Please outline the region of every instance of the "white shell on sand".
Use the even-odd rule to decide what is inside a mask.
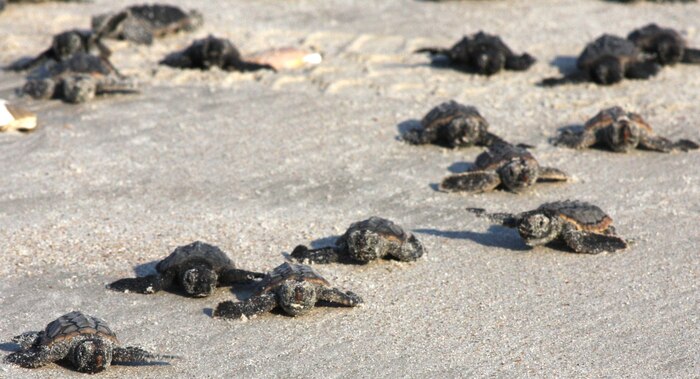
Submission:
[[[303,67],[309,65],[316,65],[322,63],[322,58],[321,54],[314,52],[308,50],[290,47],[283,47],[281,48],[276,48],[255,53],[248,57],[247,60],[261,64],[268,64],[279,70],[282,69],[294,69]]]
[[[36,114],[25,109],[16,106],[7,102],[6,100],[0,99],[0,131],[29,131],[34,129],[37,124],[37,118]]]

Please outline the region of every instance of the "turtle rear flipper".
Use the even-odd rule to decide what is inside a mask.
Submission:
[[[336,288],[320,287],[317,294],[317,299],[320,300],[350,307],[353,307],[363,303],[362,298],[358,295],[351,291],[344,292]]]
[[[139,347],[116,347],[113,349],[112,364],[144,363],[153,362],[160,362],[166,360],[178,359],[178,356],[170,355],[161,355],[153,354]]]
[[[264,277],[266,275],[263,273],[255,272],[232,268],[224,271],[219,275],[218,280],[219,284],[225,285],[229,284],[240,283],[244,283],[251,282],[255,279]]]
[[[700,64],[700,49],[686,48],[681,59],[682,64],[683,63],[692,64]]]
[[[570,179],[569,175],[562,171],[556,168],[550,167],[546,167],[540,166],[538,174],[538,182],[545,181],[567,181]]]
[[[164,289],[166,284],[164,279],[160,274],[149,275],[149,276],[134,278],[127,278],[121,279],[109,284],[107,288],[117,291],[126,292],[134,292],[144,294],[150,294],[155,293]]]
[[[277,305],[277,300],[274,294],[268,293],[254,296],[242,302],[227,301],[219,303],[213,314],[214,317],[218,317],[232,319],[237,319],[243,316],[250,317],[257,314],[268,312],[275,308]]]
[[[316,249],[310,249],[303,245],[297,245],[290,255],[296,260],[301,263],[307,262],[323,264],[337,262],[341,260],[339,252],[335,247],[327,247]]]
[[[56,344],[50,348],[46,346],[39,346],[21,350],[10,354],[5,357],[5,362],[13,363],[26,368],[37,368],[64,358],[68,354],[69,348],[69,344]]]
[[[647,79],[652,77],[656,75],[660,70],[661,66],[653,61],[649,60],[648,61],[644,61],[632,63],[626,66],[625,71],[625,77],[631,79]]]
[[[518,71],[524,71],[531,67],[537,60],[529,54],[526,53],[519,56],[513,55],[506,57],[505,68],[509,70]]]
[[[475,193],[493,190],[501,184],[501,180],[497,172],[477,171],[468,172],[452,175],[443,179],[439,186],[439,190],[447,192],[462,192]]]
[[[570,226],[563,231],[562,236],[569,247],[571,247],[575,252],[580,253],[596,254],[604,252],[614,252],[626,249],[628,246],[625,240],[618,236],[614,235],[608,235],[578,230]]]

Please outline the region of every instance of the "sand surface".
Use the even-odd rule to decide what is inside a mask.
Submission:
[[[109,40],[114,64],[143,83],[142,94],[111,97],[76,106],[54,101],[17,100],[38,113],[43,128],[29,135],[0,134],[0,353],[16,350],[9,338],[23,331],[40,329],[59,315],[77,309],[107,319],[124,343],[183,357],[169,366],[111,367],[101,378],[188,377],[700,377],[700,153],[662,154],[638,151],[625,155],[596,150],[573,151],[546,143],[559,127],[583,122],[606,106],[621,105],[641,113],[662,136],[700,140],[700,67],[679,66],[664,70],[651,81],[627,81],[612,87],[585,85],[545,89],[534,86],[539,79],[570,69],[585,43],[605,32],[622,35],[651,21],[680,29],[692,45],[700,47],[700,5],[615,4],[596,0],[528,0],[432,2],[371,0],[201,1],[170,1],[203,12],[206,24],[195,33],[170,36],[149,47]],[[106,291],[103,286],[116,278],[146,273],[175,247],[198,239],[220,246],[244,269],[274,269],[298,243],[327,244],[354,222],[375,215],[391,218],[419,235],[429,253],[416,263],[377,262],[364,266],[315,266],[329,281],[362,295],[367,303],[358,309],[318,308],[300,319],[270,313],[245,322],[211,319],[211,310],[219,301],[246,296],[247,290],[220,289],[208,299],[191,299],[167,292],[149,296]],[[457,150],[409,146],[397,141],[398,131],[414,125],[430,108],[450,98],[476,106],[489,121],[494,132],[512,141],[533,144],[540,163],[559,167],[575,176],[574,183],[538,186],[520,196],[503,191],[469,196],[436,192],[435,183],[473,161],[482,148]],[[498,211],[525,211],[545,202],[570,198],[594,202],[614,217],[618,232],[634,242],[624,253],[594,256],[573,254],[545,247],[528,249],[513,230],[493,226],[463,211],[468,206]],[[182,72],[156,65],[163,56],[209,34],[229,38],[245,53],[286,45],[313,47],[324,54],[324,63],[309,70],[273,73]],[[88,27],[90,15],[121,8],[134,2],[101,0],[86,4],[10,5],[0,16],[0,65],[43,51],[54,34],[73,27]],[[449,46],[463,35],[483,30],[498,34],[517,52],[529,51],[539,62],[525,73],[507,73],[487,78],[429,66],[427,57],[410,53],[419,46]],[[0,363],[0,378],[84,377],[56,364],[32,371]],[[0,97],[15,99],[14,89],[23,83],[23,75],[0,71]]]

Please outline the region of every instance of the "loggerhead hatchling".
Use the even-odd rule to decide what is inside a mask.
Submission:
[[[102,43],[99,34],[84,30],[76,29],[72,29],[58,34],[54,36],[50,47],[34,58],[30,59],[22,59],[14,63],[7,68],[18,71],[23,70],[30,70],[49,62],[57,63],[69,60],[77,53],[95,54],[107,60],[111,54],[109,48]]]
[[[351,224],[343,236],[336,241],[335,246],[324,247],[317,249],[309,249],[303,245],[298,245],[290,255],[299,262],[326,263],[337,262],[366,263],[381,258],[392,258],[406,262],[415,261],[424,254],[424,248],[421,242],[411,233],[406,231],[400,226],[390,220],[374,216],[368,219]]]
[[[627,242],[616,234],[610,217],[598,207],[589,203],[580,201],[567,200],[542,204],[537,209],[517,214],[501,213],[487,214],[484,209],[476,208],[467,208],[467,210],[479,216],[487,217],[493,222],[511,228],[516,228],[518,232],[526,244],[531,247],[543,245],[556,240],[561,240],[575,252],[580,253],[598,254],[604,252],[613,252],[627,248]]]
[[[697,143],[684,139],[674,142],[656,135],[649,124],[645,122],[639,114],[628,112],[619,106],[615,106],[601,111],[594,117],[586,122],[582,131],[575,132],[569,131],[562,132],[554,140],[554,145],[562,145],[578,149],[585,148],[598,144],[602,144],[616,152],[628,152],[633,149],[640,148],[667,153],[673,151],[687,151],[696,149],[700,147]]]
[[[643,51],[653,55],[658,63],[662,65],[672,65],[679,62],[684,63],[700,64],[700,50],[687,47],[686,41],[676,30],[669,28],[663,28],[653,23],[633,31],[626,37]]]
[[[139,347],[121,347],[116,335],[105,321],[99,318],[87,315],[79,311],[73,311],[62,316],[47,325],[44,331],[24,333],[13,338],[13,341],[19,344],[21,349],[6,356],[5,361],[29,368],[37,368],[53,362],[64,361],[73,366],[77,371],[91,373],[99,372],[107,368],[112,364],[123,364],[144,363],[176,358],[169,355],[154,355]]]
[[[134,81],[120,74],[116,69],[107,59],[81,52],[77,52],[68,59],[60,62],[48,61],[29,73],[27,81],[21,91],[37,99],[59,98],[70,103],[80,103],[85,102],[100,94],[117,93],[130,93],[137,92],[137,86]]]
[[[112,38],[126,40],[142,44],[152,44],[153,39],[181,31],[193,31],[203,23],[203,17],[197,10],[186,12],[175,6],[160,4],[152,5],[137,5],[128,7],[120,12],[97,15],[92,18],[92,29],[107,38]]]
[[[471,36],[464,36],[462,39],[449,49],[432,47],[417,49],[415,53],[428,53],[432,56],[438,55],[447,57],[451,66],[457,69],[484,75],[492,75],[504,69],[518,71],[526,71],[536,60],[532,56],[526,53],[519,55],[514,54],[508,46],[498,36],[485,33],[481,31]]]
[[[217,67],[227,71],[254,71],[262,69],[267,69],[275,71],[275,68],[268,64],[262,63],[263,64],[243,60],[239,51],[229,40],[215,37],[210,35],[206,38],[196,40],[188,47],[182,51],[170,54],[160,62],[160,64],[183,69],[183,68],[207,70],[213,67]]]
[[[146,294],[151,294],[176,285],[184,289],[187,295],[195,297],[205,297],[211,295],[217,286],[251,282],[256,278],[262,278],[264,274],[235,268],[234,264],[218,247],[198,241],[176,248],[171,254],[156,265],[157,274],[149,275],[144,277],[120,279],[108,285],[110,289],[118,291],[131,292]]]
[[[653,59],[646,57],[638,47],[629,40],[609,34],[605,34],[587,45],[577,59],[577,67],[578,71],[560,78],[548,78],[541,81],[539,85],[549,86],[590,81],[600,84],[608,85],[620,82],[623,78],[636,79],[647,79],[657,74],[660,67]]]
[[[292,264],[285,262],[266,275],[260,283],[254,295],[245,301],[239,302],[226,301],[219,303],[213,314],[216,317],[236,319],[242,316],[250,317],[254,315],[270,311],[279,306],[288,314],[292,316],[299,316],[308,313],[318,301],[330,302],[350,307],[363,303],[362,298],[350,291],[343,291],[337,288],[331,287],[330,283],[312,268],[302,264]]]
[[[439,189],[448,192],[468,192],[472,193],[490,191],[501,185],[512,192],[518,192],[532,186],[537,182],[548,181],[566,181],[570,178],[566,173],[556,168],[540,166],[532,154],[526,149],[505,143],[496,143],[489,147],[488,151],[481,153],[477,158],[473,168],[466,172],[448,176],[441,182]]]
[[[487,131],[488,123],[479,113],[475,107],[463,105],[451,99],[435,107],[426,114],[421,121],[421,127],[412,129],[403,134],[402,139],[412,144],[426,144],[430,143],[451,148],[477,145],[482,146],[487,146],[497,141],[502,141],[501,138]]]

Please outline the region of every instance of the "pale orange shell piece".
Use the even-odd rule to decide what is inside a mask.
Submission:
[[[319,64],[322,60],[322,56],[318,53],[303,49],[288,47],[281,48],[276,48],[255,53],[245,59],[248,61],[260,64],[267,64],[278,70],[287,69],[294,69],[301,68],[306,66]]]
[[[30,131],[37,127],[37,115],[34,113],[23,108],[11,104],[4,100],[0,99],[0,132],[7,131]]]

